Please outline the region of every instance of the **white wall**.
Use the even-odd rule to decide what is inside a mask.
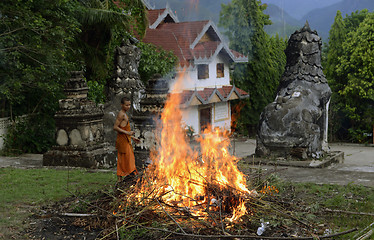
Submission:
[[[4,145],[4,141],[3,137],[4,137],[7,131],[7,128],[9,124],[10,118],[8,117],[6,118],[0,118],[0,150],[2,149]]]
[[[212,110],[213,120],[212,118],[213,123],[212,124],[213,128],[216,127],[220,127],[218,128],[229,130],[230,132],[231,126],[231,112],[230,103],[228,102],[221,102],[219,103],[215,103]]]
[[[200,133],[199,132],[200,125],[199,122],[199,115],[198,106],[191,106],[191,107],[183,109],[182,110],[182,118],[183,124],[185,124],[189,126],[192,126],[196,134]]]
[[[231,128],[231,112],[230,103],[228,102],[220,102],[222,103],[218,103],[212,104],[212,110],[211,108],[212,117],[211,121],[212,119],[211,125],[212,123],[212,128],[218,127],[222,129],[229,130],[230,132]],[[191,106],[191,107],[184,109],[182,109],[182,114],[183,124],[193,127],[196,134],[198,134],[200,130],[199,107],[197,106]]]
[[[181,86],[177,86],[174,84],[171,85],[170,89],[179,92],[183,90],[201,90],[204,88],[213,88],[217,87],[218,88],[224,85],[230,85],[229,68],[229,63],[224,61],[219,53],[218,56],[209,63],[209,79],[198,79],[197,66],[189,68],[186,72],[177,73],[176,80],[178,80],[182,74],[183,82]],[[216,67],[217,63],[224,63],[224,78],[217,78]]]
[[[176,77],[176,81],[172,83],[170,87],[171,91],[176,92],[180,92],[183,90],[201,90],[204,88],[219,88],[225,85],[230,85],[229,67],[229,63],[224,61],[224,60],[219,53],[218,56],[209,63],[209,79],[198,79],[197,69],[196,65],[194,68],[190,68],[185,72],[178,73]],[[224,102],[220,103],[212,104],[212,127],[220,127],[221,129],[225,129],[230,130],[231,120],[231,111],[229,102]],[[194,128],[195,133],[199,133],[200,126],[199,117],[199,110],[198,106],[191,106],[185,109],[182,109],[182,117],[184,124],[185,124]],[[224,63],[224,78],[217,78],[217,73],[216,68],[217,63]],[[184,81],[179,81],[177,80],[182,77]]]

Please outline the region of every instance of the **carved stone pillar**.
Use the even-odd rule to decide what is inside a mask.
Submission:
[[[130,120],[131,127],[134,131],[133,114],[140,109],[140,101],[143,95],[145,89],[138,72],[138,67],[141,55],[140,49],[135,46],[134,43],[129,40],[124,40],[120,46],[115,49],[115,68],[116,68],[113,79],[108,83],[107,90],[107,101],[104,107],[104,137],[106,142],[110,143],[110,150],[113,157],[112,161],[116,161],[116,157],[115,142],[117,134],[113,129],[116,117],[121,108],[120,101],[122,97],[127,97],[132,101],[132,106],[128,113]]]
[[[146,89],[144,98],[140,101],[140,111],[135,111],[132,118],[134,122],[135,126],[135,137],[139,138],[142,141],[140,143],[135,145],[134,151],[135,155],[136,163],[138,167],[142,167],[150,162],[149,157],[150,153],[156,145],[156,139],[155,130],[157,126],[157,122],[160,118],[162,112],[166,101],[169,88],[168,84],[169,80],[158,75],[154,75],[153,79],[149,80],[148,85]]]

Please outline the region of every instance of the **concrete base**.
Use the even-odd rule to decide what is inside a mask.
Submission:
[[[109,146],[104,146],[94,149],[53,149],[43,154],[43,166],[69,166],[73,167],[96,168],[111,168],[116,166],[116,154],[115,150]]]
[[[298,160],[293,159],[289,160],[282,158],[278,158],[276,159],[272,158],[268,158],[258,157],[253,154],[249,156],[242,159],[242,161],[244,161],[249,164],[253,164],[258,165],[258,164],[267,165],[288,166],[292,167],[313,168],[324,168],[336,163],[343,163],[344,161],[344,152],[340,151],[334,151],[327,153],[326,156],[320,159]]]
[[[150,162],[150,151],[142,149],[139,149],[135,147],[134,151],[136,167],[139,169],[137,170],[145,168]]]

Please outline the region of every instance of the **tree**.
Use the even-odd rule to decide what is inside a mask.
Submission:
[[[274,95],[285,66],[286,59],[283,51],[286,47],[286,42],[277,36],[270,38],[264,30],[264,26],[271,24],[270,17],[262,12],[266,9],[266,5],[262,5],[260,0],[234,0],[226,5],[222,4],[222,8],[219,25],[228,30],[223,33],[228,36],[230,43],[230,48],[237,51],[248,55],[250,61],[246,64],[236,64],[232,76],[234,83],[239,87],[249,92],[250,96],[244,109],[242,109],[238,124],[253,133],[254,128],[257,126],[260,114],[266,105],[270,102],[274,100]]]
[[[368,16],[369,12],[366,9],[359,12],[357,11],[343,19],[339,10],[329,33],[329,44],[326,49],[326,59],[323,63],[327,79],[333,92],[332,96],[330,112],[330,122],[335,123],[330,125],[334,136],[340,139],[346,139],[351,138],[351,140],[359,141],[363,140],[363,132],[370,131],[370,123],[372,104],[370,104],[371,99],[364,99],[357,94],[358,86],[353,84],[363,84],[361,91],[366,91],[370,92],[370,89],[365,88],[366,83],[369,79],[364,75],[368,73],[365,69],[370,66],[370,61],[359,59],[357,56],[361,54],[368,56],[371,41],[363,38],[367,38],[370,31],[362,36],[357,35],[357,31],[362,31],[362,23]],[[359,79],[353,80],[358,77]]]
[[[324,72],[328,81],[329,85],[333,92],[331,99],[330,109],[329,114],[330,119],[329,123],[329,127],[330,131],[338,133],[342,136],[345,132],[342,127],[346,119],[339,109],[341,109],[342,101],[339,100],[339,95],[335,93],[337,93],[344,85],[345,78],[337,75],[336,67],[339,62],[339,59],[343,54],[342,46],[345,40],[346,40],[347,30],[340,11],[337,11],[334,22],[330,29],[329,36],[329,41],[328,46],[324,48],[323,56],[327,58],[323,58]],[[330,136],[331,139],[334,136]]]
[[[101,94],[101,97],[94,97],[102,102],[104,99],[103,87],[112,76],[114,65],[114,50],[116,46],[119,46],[122,40],[131,36],[137,35],[141,38],[144,34],[147,26],[147,21],[145,7],[141,0],[120,0],[116,1],[106,0],[77,0],[81,4],[75,9],[74,15],[81,25],[81,32],[77,40],[77,46],[80,50],[84,59],[85,75],[91,90],[95,91],[96,95]]]
[[[57,1],[38,0],[40,1],[1,1],[0,6],[1,12],[0,33],[0,52],[2,56],[0,59],[0,100],[2,103],[2,115],[17,115],[24,114],[28,112],[37,112],[55,109],[54,108],[59,97],[58,90],[66,77],[66,73],[71,66],[68,58],[72,52],[70,47],[74,39],[75,35],[79,32],[79,23],[68,14],[72,9],[72,5]]]
[[[175,54],[171,51],[166,51],[161,48],[151,44],[140,42],[137,45],[140,49],[142,53],[138,69],[140,77],[144,84],[148,84],[147,83],[149,79],[156,74],[163,76],[171,72],[176,66],[178,60]]]
[[[368,13],[365,19],[360,24],[356,30],[349,33],[346,40],[342,46],[343,54],[339,59],[340,63],[336,65],[337,69],[337,74],[346,78],[346,84],[337,93],[341,98],[339,99],[344,99],[345,107],[343,110],[347,115],[351,121],[351,127],[350,132],[352,137],[359,141],[362,140],[362,132],[371,132],[374,118],[374,64],[372,60],[374,57],[374,13]]]
[[[11,128],[5,142],[10,150],[14,148],[26,152],[43,152],[53,144],[54,128],[53,116],[58,106],[58,100],[63,97],[63,84],[67,76],[67,72],[73,68],[69,58],[74,54],[71,46],[79,32],[79,23],[71,15],[74,6],[73,2],[44,0],[32,1],[15,1],[5,0],[0,2],[0,81],[0,117],[9,116],[13,119],[17,116],[28,114],[28,118],[20,124]]]
[[[3,0],[0,4],[0,117],[7,116],[15,117],[26,114],[30,117],[26,121],[18,122],[10,129],[5,139],[8,149],[16,149],[22,152],[45,152],[54,142],[54,123],[53,116],[58,106],[58,100],[63,98],[63,86],[70,70],[86,69],[88,80],[92,80],[90,87],[95,86],[98,90],[111,76],[114,68],[113,49],[134,30],[140,37],[147,27],[144,6],[140,0],[120,0],[115,2],[108,0],[60,0],[56,1],[42,0],[19,0],[15,1]]]
[[[339,82],[336,78],[336,69],[335,67],[338,63],[338,58],[342,56],[342,45],[346,38],[347,31],[340,11],[338,10],[333,24],[331,27],[329,34],[329,44],[327,56],[327,61],[325,65],[325,69],[324,73],[326,74],[327,79],[331,80],[329,81],[330,85]]]

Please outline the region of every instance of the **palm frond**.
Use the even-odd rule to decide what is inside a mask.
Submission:
[[[129,17],[123,13],[110,10],[100,9],[89,8],[85,10],[87,11],[81,12],[83,14],[77,19],[79,19],[82,25],[93,25],[98,24],[113,25],[117,25],[117,24],[125,26],[123,27],[128,27]]]

